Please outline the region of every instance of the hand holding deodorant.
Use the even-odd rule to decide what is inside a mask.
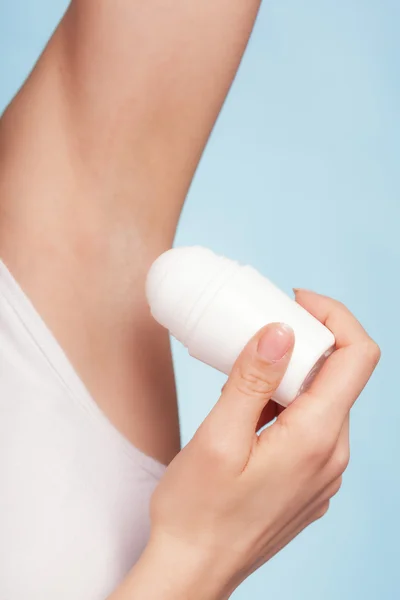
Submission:
[[[281,322],[293,327],[295,335],[295,347],[286,373],[273,399],[283,406],[287,406],[303,391],[308,387],[326,359],[334,350],[335,338],[329,330],[303,308],[253,268],[215,254],[202,246],[176,248],[165,252],[153,263],[147,278],[146,293],[153,317],[188,348],[190,355],[228,375],[241,351],[258,330],[270,323]]]

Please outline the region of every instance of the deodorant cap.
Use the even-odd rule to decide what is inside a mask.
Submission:
[[[169,250],[160,256],[153,264],[148,274],[146,284],[146,295],[153,317],[162,325],[170,331],[173,336],[186,345],[187,339],[190,334],[192,325],[200,306],[208,302],[233,271],[240,265],[222,256],[218,256],[208,249],[198,246],[192,247],[180,247]]]
[[[322,324],[291,298],[253,268],[214,254],[211,250],[197,246],[172,249],[160,256],[154,263],[149,272],[146,285],[146,293],[153,317],[186,346],[192,356],[229,375],[234,363],[244,346],[258,330],[269,323],[278,322],[286,323],[293,328],[295,335],[295,344],[291,360],[284,377],[274,396],[274,400],[285,407],[308,387],[328,356],[334,350],[335,340],[333,334]]]

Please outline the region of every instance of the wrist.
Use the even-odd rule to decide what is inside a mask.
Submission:
[[[141,557],[118,594],[109,600],[129,600],[139,597],[144,600],[227,600],[234,590],[229,585],[228,580],[220,571],[217,561],[195,546],[190,546],[168,536],[162,535],[153,535]]]
[[[177,592],[173,596],[174,600],[227,600],[233,591],[228,589],[227,579],[222,571],[219,561],[210,553],[196,544],[191,545],[164,534],[157,534],[152,537],[146,550],[148,554],[148,560],[157,563],[162,564],[167,574],[169,584]]]

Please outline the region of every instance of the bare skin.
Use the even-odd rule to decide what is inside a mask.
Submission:
[[[180,449],[177,407],[168,336],[151,320],[144,298],[144,277],[154,257],[171,246],[184,199],[202,152],[241,59],[259,7],[259,0],[207,0],[197,3],[180,0],[117,1],[105,0],[74,0],[32,74],[0,120],[0,255],[55,335],[95,400],[113,423],[136,446],[167,465]]]

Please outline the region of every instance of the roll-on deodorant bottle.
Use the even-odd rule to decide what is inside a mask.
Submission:
[[[331,332],[303,308],[253,268],[215,254],[210,250],[199,246],[175,248],[164,253],[153,263],[147,278],[146,293],[153,317],[188,348],[190,355],[228,375],[236,359],[244,347],[257,331],[269,323],[282,322],[291,326],[295,334],[295,347],[286,373],[273,399],[283,406],[288,406],[303,390],[307,388],[326,359],[334,351],[335,339]]]

